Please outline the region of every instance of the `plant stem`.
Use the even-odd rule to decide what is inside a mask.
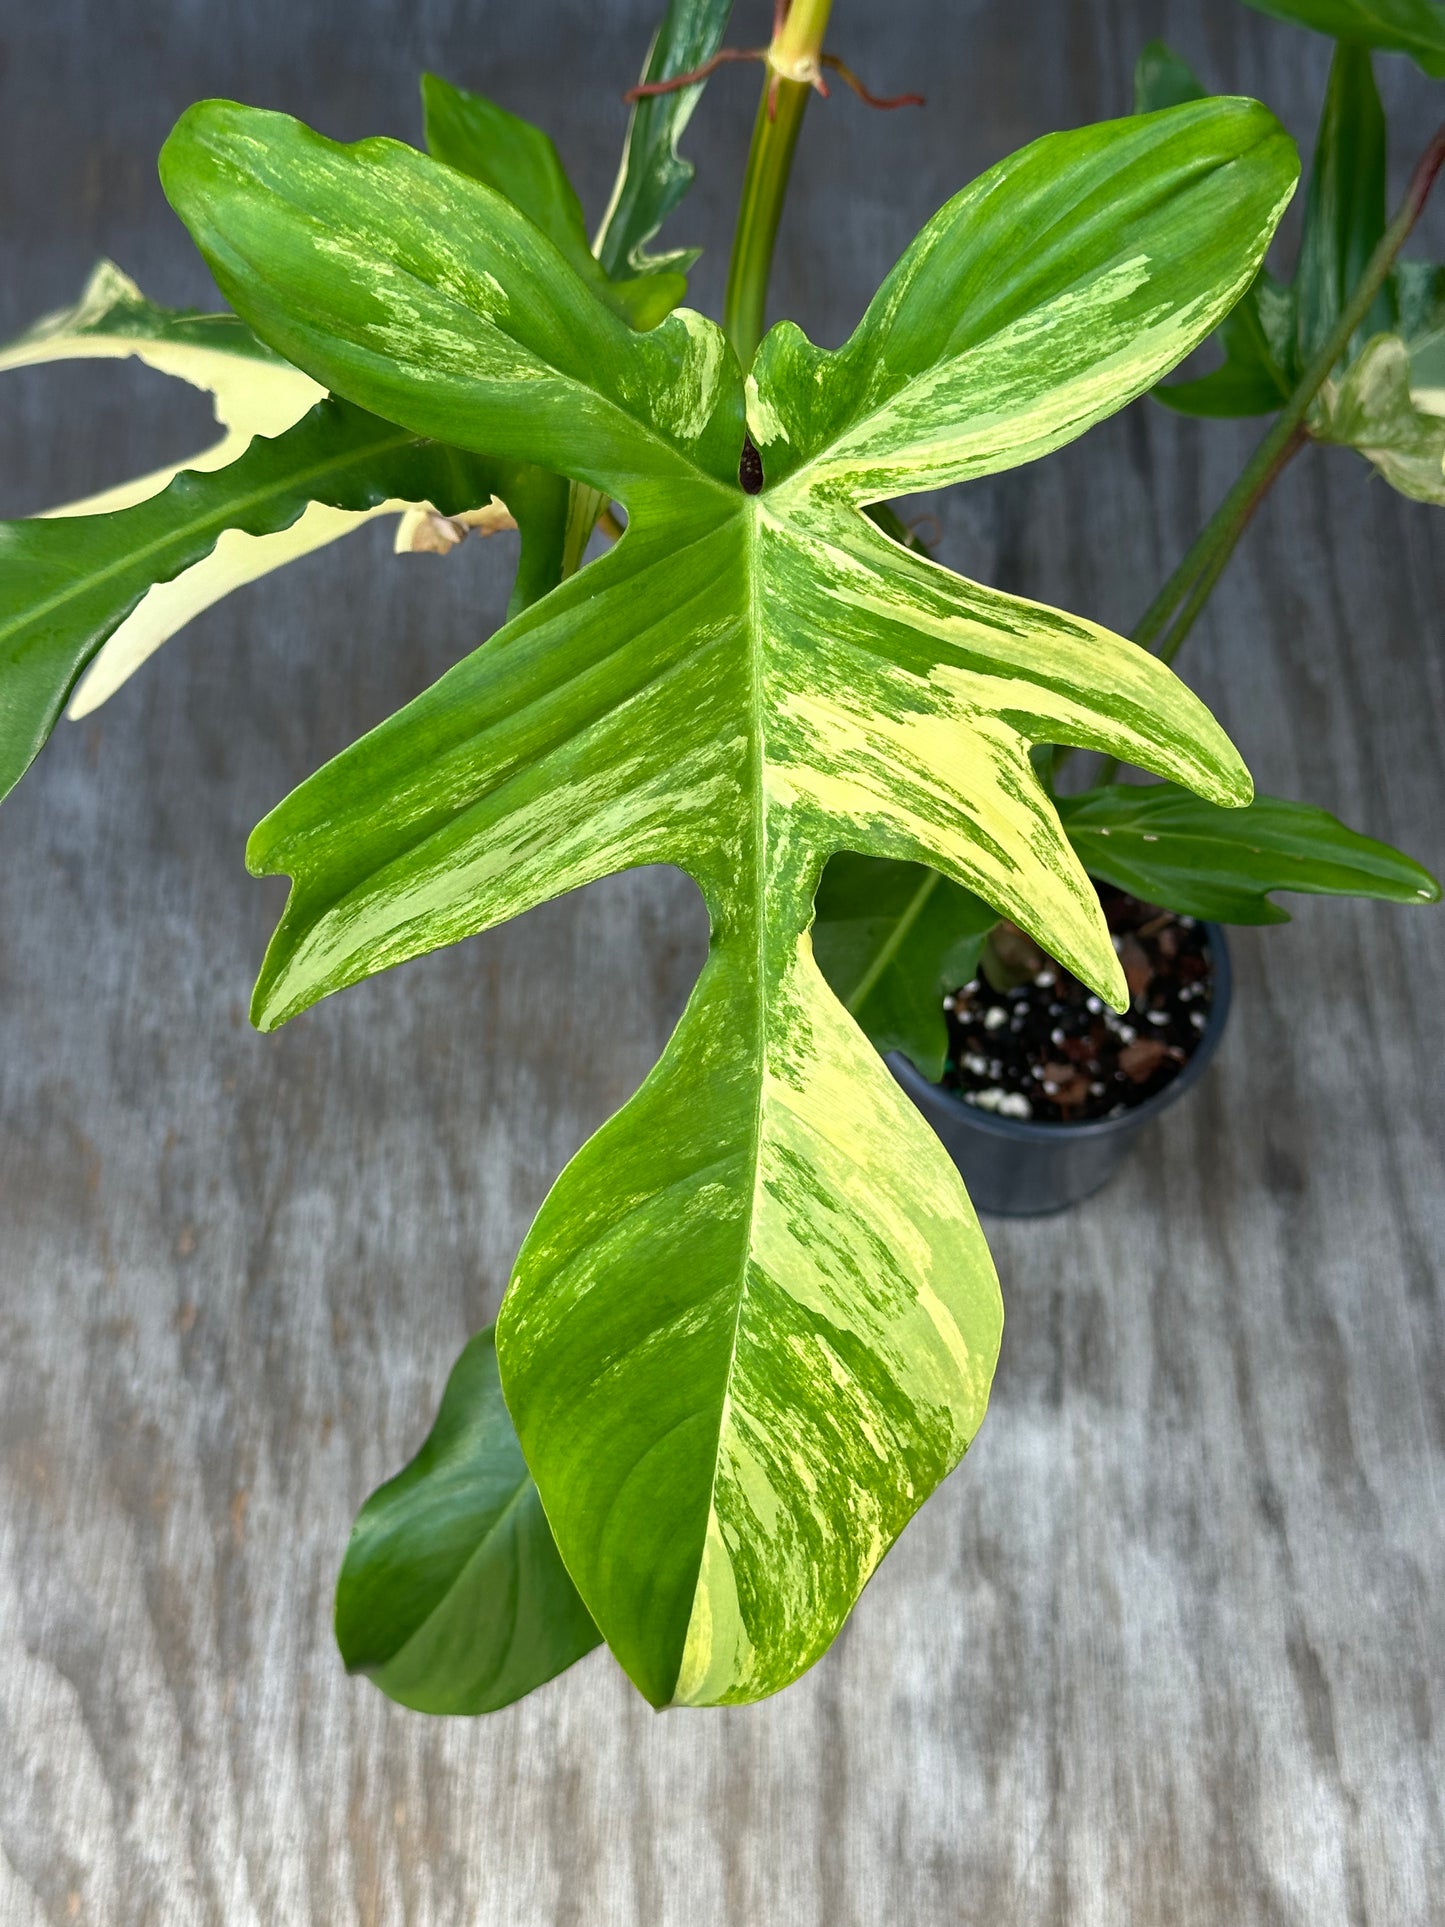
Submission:
[[[1151,648],[1191,591],[1208,573],[1211,587],[1259,503],[1307,432],[1306,420],[1313,403],[1365,319],[1424,206],[1436,178],[1445,162],[1445,129],[1441,127],[1421,157],[1401,207],[1380,240],[1330,334],[1303,375],[1291,397],[1235,483],[1133,632],[1133,641]],[[1169,660],[1182,640],[1182,634],[1156,651]]]
[[[724,327],[744,369],[749,368],[764,329],[767,288],[784,195],[807,100],[817,83],[831,0],[793,0],[785,15],[780,7],[766,61],[766,78],[752,137],[730,263],[724,307]]]
[[[1172,662],[1228,563],[1237,542],[1276,479],[1310,437],[1302,423],[1296,423],[1292,433],[1272,453],[1272,460],[1258,475],[1247,499],[1240,505],[1231,539],[1217,548],[1190,589],[1169,630],[1155,652],[1164,662]]]

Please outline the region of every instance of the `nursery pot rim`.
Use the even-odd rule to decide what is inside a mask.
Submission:
[[[941,1082],[933,1083],[901,1052],[890,1053],[887,1061],[895,1077],[912,1098],[948,1108],[971,1128],[1003,1140],[1024,1144],[1075,1142],[1132,1133],[1181,1098],[1199,1080],[1218,1049],[1230,1009],[1233,988],[1231,964],[1224,926],[1200,919],[1208,946],[1212,970],[1212,997],[1208,1021],[1191,1056],[1176,1077],[1155,1095],[1115,1116],[1075,1122],[1010,1118],[970,1104]]]

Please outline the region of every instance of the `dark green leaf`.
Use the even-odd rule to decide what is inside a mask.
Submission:
[[[0,523],[0,797],[7,793],[42,747],[85,665],[154,585],[170,581],[209,555],[227,530],[259,537],[292,527],[313,502],[348,510],[364,510],[389,499],[429,502],[445,514],[473,508],[495,493],[507,501],[524,532],[517,603],[539,594],[557,578],[565,485],[535,470],[492,462],[431,442],[342,402],[320,402],[300,423],[274,439],[256,438],[244,455],[221,470],[180,473],[161,493],[114,513]]]
[[[1376,50],[1407,53],[1433,78],[1445,78],[1445,7],[1440,0],[1245,0],[1246,4],[1275,17],[1307,26],[1336,40],[1353,40]]]
[[[336,1590],[336,1638],[348,1670],[367,1673],[388,1697],[419,1711],[437,1714],[480,1714],[505,1706],[546,1682],[597,1646],[601,1638],[563,1565],[501,1393],[492,1326],[471,1339],[450,1375],[432,1431],[410,1465],[371,1495],[356,1519]]]
[[[1136,114],[1145,114],[1207,98],[1207,92],[1188,63],[1157,38],[1144,48],[1136,64],[1134,79],[1134,110]]]
[[[483,96],[456,87],[428,72],[421,80],[426,146],[436,158],[496,190],[528,217],[577,267],[590,255],[583,210],[551,138],[537,126],[501,108]]]
[[[1299,366],[1307,366],[1333,330],[1386,226],[1386,127],[1367,46],[1344,41],[1335,49],[1307,194],[1302,242],[1295,281]],[[1393,328],[1395,318],[1388,288],[1384,289],[1351,343],[1352,354],[1372,335]]]
[[[1350,830],[1322,808],[1260,795],[1244,810],[1221,809],[1170,783],[1108,786],[1057,802],[1067,834],[1090,875],[1177,912],[1226,923],[1263,924],[1288,921],[1288,914],[1269,900],[1272,891],[1363,897],[1403,903],[1437,902],[1440,886],[1423,868],[1397,850]]]
[[[924,865],[841,852],[828,863],[817,894],[813,944],[818,964],[829,984],[880,1054],[903,1051],[924,1075],[936,1082],[943,1074],[948,1037],[940,999],[974,976],[985,934],[997,921],[997,913],[979,898]]]
[[[548,134],[477,94],[453,86],[433,74],[425,74],[422,83],[426,143],[431,155],[500,193],[541,230],[596,292],[637,328],[651,328],[675,307],[687,285],[682,275],[625,275],[614,280],[595,258],[588,239],[582,206]]]
[[[641,99],[632,110],[620,168],[598,237],[597,255],[610,275],[629,270],[639,274],[683,273],[698,256],[695,248],[650,255],[646,248],[666,217],[686,193],[695,173],[694,165],[678,153],[678,142],[701,96],[702,82],[672,92]],[[731,10],[731,0],[671,0],[642,70],[642,82],[655,82],[691,72],[706,62],[720,47]]]

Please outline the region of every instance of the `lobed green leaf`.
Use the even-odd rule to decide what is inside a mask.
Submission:
[[[1266,109],[1245,100],[1213,100],[1043,138],[988,172],[934,215],[886,279],[851,340],[834,355],[814,348],[794,325],[782,323],[767,336],[749,383],[751,428],[770,478],[799,480],[859,503],[969,479],[1049,453],[1149,388],[1217,325],[1249,286],[1298,175],[1294,146]]]
[[[736,480],[740,407],[718,419],[729,355],[715,333],[678,314],[641,337],[601,302],[588,282],[527,217],[496,191],[389,139],[341,147],[286,116],[209,101],[184,114],[161,153],[162,183],[229,298],[264,338],[335,391],[415,431],[506,459],[528,460],[619,495],[632,480]]]
[[[1288,914],[1270,900],[1272,891],[1359,897],[1402,903],[1438,902],[1441,887],[1430,874],[1400,851],[1350,830],[1322,808],[1260,795],[1244,810],[1222,810],[1170,784],[1114,785],[1058,800],[1060,813],[1071,841],[1090,874],[1177,912],[1225,923],[1264,924],[1288,921]]]

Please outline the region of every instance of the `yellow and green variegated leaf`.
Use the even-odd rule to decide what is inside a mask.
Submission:
[[[818,964],[833,992],[882,1056],[899,1050],[935,1083],[943,1076],[948,1042],[941,998],[974,976],[988,930],[997,922],[997,913],[979,898],[925,866],[843,852],[829,860],[817,894],[812,939]]]
[[[1439,391],[1414,390],[1415,373],[1409,350],[1399,336],[1388,334],[1374,338],[1346,371],[1342,380],[1323,390],[1310,429],[1317,439],[1358,449],[1396,491],[1422,502],[1445,506],[1445,412],[1435,412],[1430,405]]]
[[[1270,235],[1298,177],[1293,145],[1266,110],[1251,101],[1220,99],[1044,138],[989,171],[935,214],[882,286],[853,337],[836,355],[814,348],[791,323],[773,329],[750,383],[750,422],[768,474],[857,502],[964,481],[1048,453],[1146,390],[1206,335],[1249,287],[1261,262],[1258,247],[1239,245],[1243,230]],[[1032,251],[1019,254],[1017,222],[1026,208]],[[1210,147],[1214,164],[1200,167],[1201,144]]]
[[[655,1703],[744,1701],[784,1686],[823,1651],[900,1527],[960,1456],[981,1419],[1000,1332],[997,1280],[957,1174],[820,974],[808,935],[823,864],[839,850],[926,864],[1014,920],[1121,1007],[1128,995],[1095,897],[1029,757],[1035,743],[1080,743],[1170,776],[1224,805],[1248,800],[1249,776],[1209,713],[1159,661],[1090,622],[966,581],[891,540],[861,509],[884,496],[1031,458],[1143,390],[1213,327],[1254,274],[1295,175],[1294,150],[1263,109],[1231,100],[1047,140],[1002,165],[928,224],[849,343],[827,356],[790,328],[765,341],[749,384],[714,324],[681,310],[641,336],[598,300],[555,247],[490,189],[387,141],[341,149],[285,118],[218,103],[191,110],[162,155],[165,188],[245,319],[321,381],[409,426],[520,460],[524,453],[623,502],[624,538],[287,799],[252,835],[248,862],[294,883],[256,989],[254,1020],[270,1029],[340,987],[630,865],[669,861],[697,879],[712,919],[709,958],[671,1044],[640,1092],[562,1174],[525,1244],[496,1329],[503,1389],[567,1570],[615,1653]]]
[[[204,582],[208,601],[218,577],[235,585],[270,566],[264,544],[282,542],[316,510],[356,518],[386,499],[433,500],[446,511],[464,511],[501,494],[513,507],[524,537],[519,586],[538,595],[557,578],[565,485],[560,478],[516,464],[502,464],[427,441],[351,406],[328,399],[275,439],[257,438],[243,455],[220,470],[182,471],[159,493],[114,512],[0,523],[0,798],[9,792],[47,739],[83,670],[152,596],[175,598],[166,606],[178,625],[193,611],[186,604]]]
[[[502,1397],[491,1326],[471,1339],[450,1375],[434,1426],[413,1461],[367,1499],[355,1522],[337,1586],[334,1620],[338,1644],[348,1669],[366,1673],[390,1698],[416,1710],[437,1714],[474,1714],[497,1709],[525,1695],[595,1648],[601,1638],[566,1573]]]
[[[530,460],[615,495],[644,481],[687,483],[702,469],[734,487],[740,436],[714,406],[727,390],[724,352],[717,331],[684,310],[640,336],[607,307],[524,213],[486,186],[389,139],[341,147],[287,117],[211,101],[184,115],[161,154],[162,179],[226,294],[264,337],[302,368],[328,368],[327,386],[420,433],[508,458]],[[308,284],[317,305],[297,304],[292,290]]]

